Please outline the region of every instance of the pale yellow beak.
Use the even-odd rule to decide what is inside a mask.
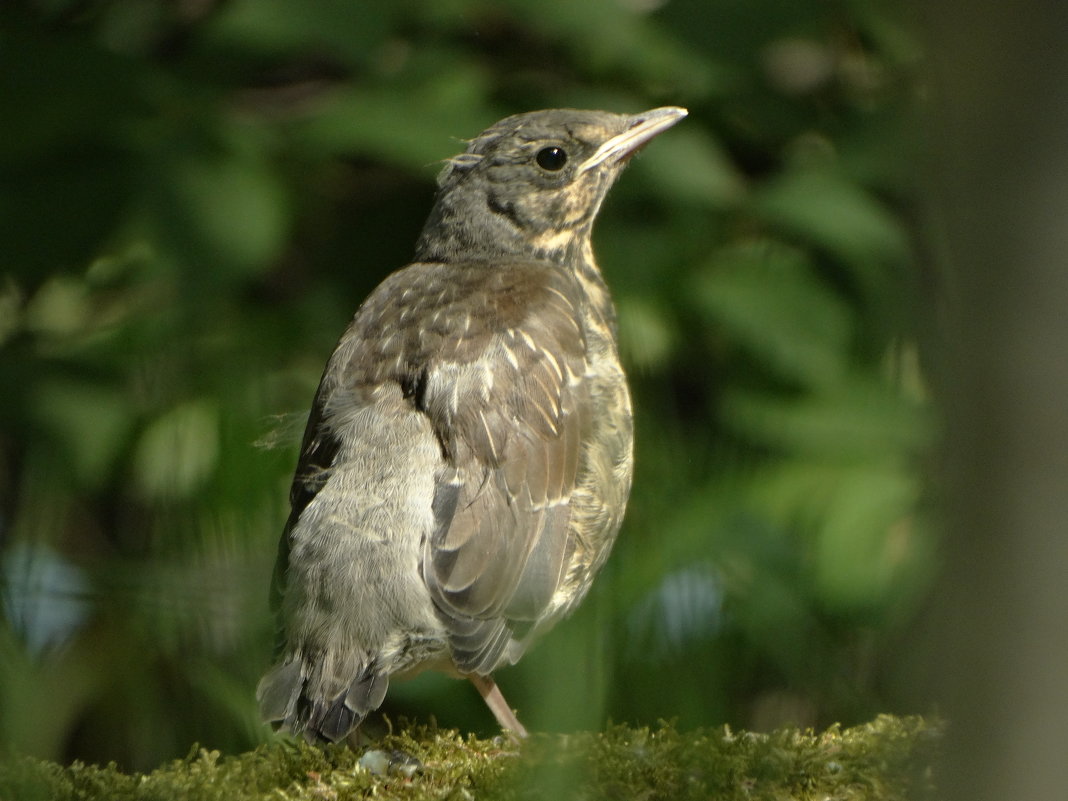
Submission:
[[[579,174],[605,163],[620,161],[633,154],[650,140],[687,116],[688,111],[680,107],[661,107],[631,116],[626,130],[603,143],[578,169]]]

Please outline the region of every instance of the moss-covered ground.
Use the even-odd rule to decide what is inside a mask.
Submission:
[[[66,767],[26,757],[0,763],[0,798],[4,801],[135,801],[276,799],[282,801],[366,799],[455,800],[492,799],[553,801],[606,799],[753,801],[835,801],[916,799],[932,794],[931,768],[939,738],[939,727],[919,717],[880,716],[868,724],[846,729],[833,727],[821,733],[786,728],[767,734],[732,732],[728,727],[681,732],[666,723],[657,728],[614,727],[602,733],[535,735],[520,745],[504,737],[485,740],[433,728],[413,727],[375,743],[371,757],[338,746],[323,750],[290,741],[279,741],[233,757],[194,747],[186,759],[177,760],[147,774],[125,773],[113,766],[74,764]]]

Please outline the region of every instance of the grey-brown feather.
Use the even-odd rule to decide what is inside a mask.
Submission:
[[[412,387],[412,403],[429,419],[441,445],[445,468],[438,475],[435,498],[455,491],[455,497],[445,504],[424,549],[423,576],[446,622],[463,631],[466,646],[485,656],[472,640],[471,618],[534,621],[543,613],[562,580],[568,540],[569,502],[592,412],[586,387],[586,336],[581,324],[583,293],[573,274],[554,263],[416,265],[397,275],[396,284],[406,288],[395,295],[389,283],[369,301],[364,322],[353,334],[362,341],[344,371],[350,382],[371,384],[392,380]],[[499,644],[500,628],[481,627],[488,641]],[[380,334],[408,328],[417,332],[407,338]],[[422,327],[415,315],[437,324]],[[421,273],[415,281],[408,271]]]

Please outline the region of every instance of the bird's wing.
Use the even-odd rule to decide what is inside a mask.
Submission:
[[[590,407],[586,379],[586,347],[575,280],[554,268],[517,265],[485,277],[485,296],[475,292],[478,311],[470,307],[453,320],[455,327],[425,363],[416,402],[434,423],[447,458],[432,499],[436,526],[425,547],[423,576],[452,634],[454,660],[463,671],[487,673],[503,659],[512,639],[539,622],[561,584],[574,545],[569,534],[570,503],[589,426]],[[465,344],[462,329],[473,326],[479,330],[478,341]]]
[[[362,346],[353,352],[352,376],[366,371],[358,364],[376,364],[375,382],[398,377],[415,407],[430,418],[444,453],[432,502],[436,526],[424,543],[423,575],[442,617],[451,632],[454,658],[461,670],[487,673],[505,657],[511,642],[542,619],[562,581],[574,546],[569,533],[572,494],[575,490],[583,446],[591,425],[586,370],[586,340],[581,321],[581,291],[573,275],[551,263],[498,265],[415,265],[386,280],[357,316]]]
[[[573,276],[553,264],[536,263],[508,265],[415,264],[390,276],[365,301],[328,364],[310,418],[291,494],[292,514],[280,548],[278,582],[284,579],[289,530],[326,478],[338,450],[338,433],[332,430],[330,409],[338,397],[369,398],[368,388],[390,381],[399,382],[414,408],[430,419],[443,449],[432,503],[436,528],[427,536],[422,568],[425,581],[453,637],[454,657],[461,670],[488,673],[501,659],[513,638],[538,622],[558,589],[574,545],[569,538],[570,507],[591,415],[586,378],[586,340],[580,320],[580,290]]]
[[[569,539],[570,503],[575,486],[588,412],[580,353],[569,353],[581,337],[574,330],[572,343],[553,336],[572,327],[562,319],[549,324],[539,315],[532,332],[525,327],[495,337],[482,364],[468,367],[440,366],[436,372],[447,375],[440,388],[443,395],[458,391],[459,406],[451,431],[452,468],[443,472],[433,501],[437,527],[428,543],[423,572],[441,610],[457,619],[464,637],[478,639],[468,619],[489,621],[502,618],[521,626],[533,624],[544,614],[560,584],[573,544]],[[480,625],[478,631],[488,633],[493,627]]]
[[[285,633],[281,610],[289,564],[290,535],[305,508],[324,485],[340,446],[340,438],[323,422],[324,405],[331,383],[324,380],[320,384],[314,399],[302,442],[299,459],[290,490],[290,513],[280,539],[271,583],[270,606],[278,621],[275,646],[276,654],[285,648]]]

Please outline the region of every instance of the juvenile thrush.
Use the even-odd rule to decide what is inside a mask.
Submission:
[[[608,555],[623,517],[633,474],[631,401],[617,352],[614,307],[591,250],[591,227],[604,197],[627,161],[643,144],[687,115],[682,108],[665,107],[630,116],[597,111],[547,110],[507,117],[476,137],[441,173],[436,201],[416,246],[415,262],[387,277],[361,305],[326,365],[307,426],[290,495],[291,511],[281,539],[272,592],[281,625],[279,660],[261,680],[257,695],[264,720],[311,740],[341,741],[382,703],[391,677],[433,668],[471,679],[503,728],[526,734],[490,675],[497,667],[517,662],[532,641],[577,606]]]

